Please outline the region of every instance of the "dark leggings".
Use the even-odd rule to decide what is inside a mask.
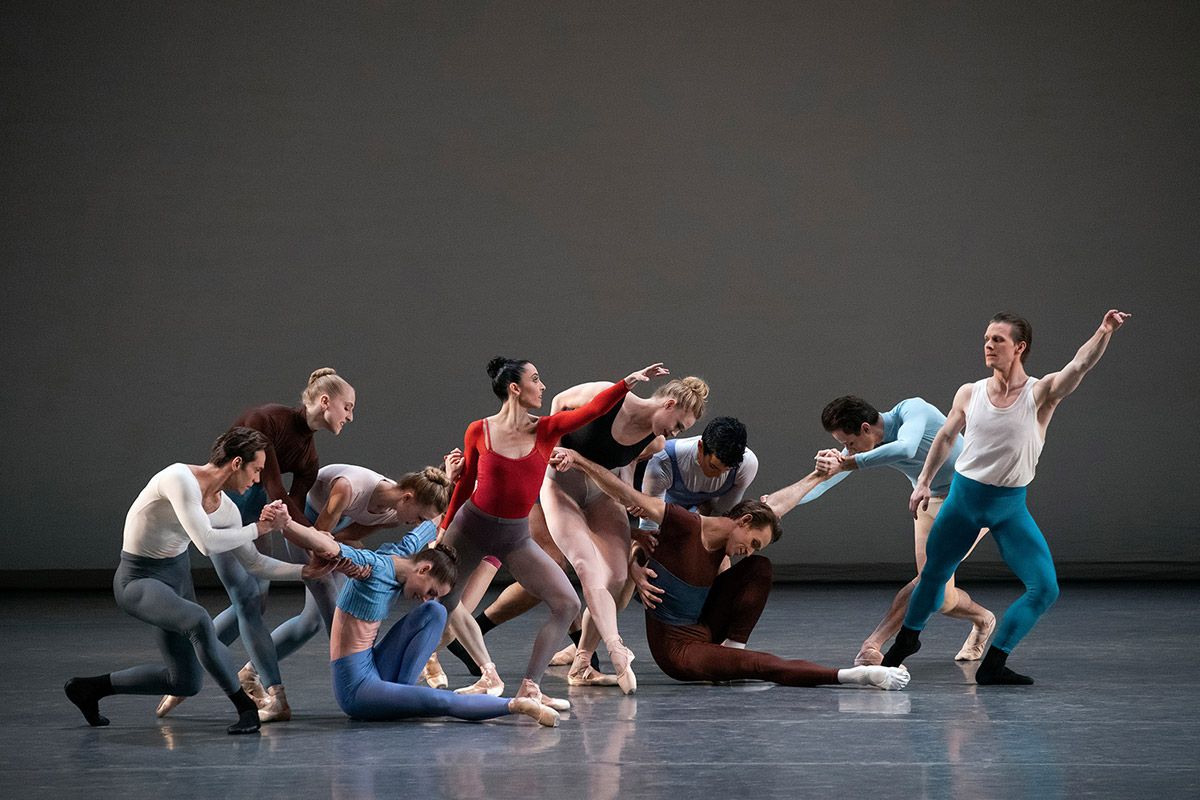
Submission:
[[[838,683],[837,670],[801,660],[787,660],[767,653],[721,646],[726,639],[745,643],[761,615],[771,588],[772,562],[761,556],[749,556],[716,578],[711,588],[698,624],[685,626],[670,625],[655,619],[648,611],[646,617],[647,639],[653,659],[668,676],[680,681],[725,681],[739,679],[760,679],[788,686],[814,686]]]
[[[111,673],[112,688],[116,694],[132,694],[193,696],[200,691],[204,671],[210,673],[226,694],[233,694],[240,689],[234,662],[229,650],[218,640],[208,612],[196,603],[187,552],[170,559],[141,557],[122,552],[120,565],[114,578],[114,596],[119,607],[126,613],[155,627],[157,639],[164,663],[146,664]]]
[[[528,519],[504,519],[485,514],[468,501],[458,510],[442,541],[456,548],[459,557],[458,572],[461,577],[455,588],[441,602],[449,609],[454,609],[459,603],[466,581],[485,556],[494,556],[507,566],[518,583],[548,606],[551,613],[537,635],[525,677],[538,683],[580,609],[580,602],[564,571],[531,538]]]

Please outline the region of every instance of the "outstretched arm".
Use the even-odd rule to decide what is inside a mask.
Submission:
[[[918,508],[927,509],[931,495],[930,485],[933,478],[949,456],[952,451],[958,435],[965,429],[966,419],[966,411],[972,396],[973,384],[969,383],[962,385],[956,393],[952,407],[944,424],[937,434],[931,446],[921,473],[911,496],[909,506],[915,520],[918,514]]]
[[[762,501],[766,503],[777,516],[782,516],[802,502],[807,494],[828,478],[828,474],[821,474],[814,470],[798,482],[763,497]]]
[[[665,514],[666,504],[664,500],[644,494],[621,480],[608,470],[585,458],[576,452],[567,448],[556,447],[553,452],[549,461],[550,465],[561,472],[574,468],[580,470],[595,482],[604,493],[616,500],[623,506],[636,506],[641,508],[643,517],[661,525]]]
[[[1132,315],[1113,309],[1107,312],[1096,332],[1078,351],[1070,363],[1061,371],[1047,375],[1035,387],[1035,398],[1039,407],[1047,403],[1055,405],[1075,390],[1081,382],[1083,377],[1099,360],[1105,351],[1111,336]]]

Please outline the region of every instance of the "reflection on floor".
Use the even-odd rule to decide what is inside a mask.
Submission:
[[[95,674],[156,658],[150,629],[118,611],[111,597],[100,593],[0,594],[0,618],[5,632],[0,687],[8,717],[0,735],[6,798],[313,798],[520,798],[722,800],[726,798],[967,797],[975,799],[1200,796],[1200,690],[1195,668],[1200,592],[1196,584],[1066,584],[1056,605],[1015,652],[1010,663],[1038,681],[1034,688],[978,687],[970,680],[976,666],[953,662],[969,624],[940,617],[929,622],[922,651],[908,663],[914,680],[902,693],[853,688],[792,689],[751,682],[729,686],[687,685],[668,680],[655,666],[646,649],[640,608],[630,608],[621,617],[624,638],[637,654],[638,694],[624,698],[616,688],[567,689],[562,668],[552,669],[542,688],[575,704],[557,729],[542,729],[520,716],[481,724],[441,720],[370,724],[348,720],[335,706],[328,681],[327,640],[315,641],[283,663],[284,682],[296,716],[292,722],[265,726],[261,736],[227,737],[231,708],[211,682],[163,721],[153,716],[157,697],[117,697],[101,703],[111,727],[90,729],[61,693],[68,676]],[[899,587],[874,585],[777,586],[750,646],[838,667],[847,666]],[[511,692],[516,689],[540,615],[537,611],[488,634],[487,641]],[[1000,613],[1021,591],[1015,583],[971,585],[973,598]],[[279,622],[302,605],[296,591],[275,590],[270,599],[270,619]],[[443,657],[453,687],[473,681],[451,655]],[[222,597],[212,592],[200,598],[213,611],[223,608]]]

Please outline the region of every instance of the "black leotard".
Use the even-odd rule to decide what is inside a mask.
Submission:
[[[616,417],[623,405],[623,400],[606,413],[585,426],[562,437],[560,445],[573,449],[588,459],[607,469],[613,469],[625,466],[632,462],[655,437],[653,433],[632,445],[623,445],[615,441],[612,435],[612,427]]]

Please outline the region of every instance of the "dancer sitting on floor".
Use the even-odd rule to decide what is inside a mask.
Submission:
[[[977,684],[1031,685],[1033,680],[1006,667],[1008,655],[1058,597],[1058,584],[1051,554],[1044,537],[1026,507],[1026,486],[1033,480],[1049,423],[1059,403],[1074,391],[1104,353],[1112,335],[1130,315],[1114,309],[1106,313],[1098,329],[1063,370],[1035,379],[1023,370],[1032,343],[1032,328],[1025,319],[1005,311],[993,317],[985,333],[985,365],[993,369],[992,377],[960,386],[946,421],[935,438],[909,502],[914,517],[930,504],[932,480],[953,449],[957,434],[966,432],[950,491],[932,527],[926,547],[927,560],[909,603],[904,623],[882,663],[897,666],[920,649],[919,635],[929,617],[943,604],[944,585],[976,541],[979,528],[988,527],[1004,559],[1027,589],[1008,609],[996,629],[994,639],[974,676]]]
[[[861,666],[840,670],[801,660],[788,660],[766,653],[743,649],[765,605],[770,590],[772,571],[769,559],[754,554],[781,537],[781,521],[769,505],[757,500],[744,500],[722,517],[703,516],[637,491],[604,468],[566,448],[555,449],[550,465],[559,470],[577,469],[587,475],[601,491],[659,525],[657,544],[648,562],[656,592],[644,594],[647,637],[653,659],[668,676],[683,681],[723,681],[751,678],[792,686],[855,684],[895,690],[905,687],[910,677],[904,668]],[[725,558],[744,556],[735,566],[717,574]],[[803,480],[811,487],[821,480],[814,473]]]
[[[482,694],[463,695],[416,685],[420,672],[442,636],[448,612],[436,600],[448,594],[457,580],[457,557],[452,547],[445,544],[411,553],[401,544],[385,544],[376,551],[362,550],[334,542],[311,529],[289,526],[288,531],[313,552],[314,563],[346,569],[353,579],[346,581],[339,595],[331,633],[330,656],[334,695],[345,714],[361,720],[392,720],[416,717],[449,716],[473,721],[514,714],[525,714],[545,726],[557,726],[558,713],[532,696],[508,699]],[[382,638],[377,638],[382,625],[400,594],[422,604],[404,616]]]
[[[194,696],[202,685],[201,665],[211,674],[238,710],[238,721],[228,728],[230,734],[252,733],[260,728],[257,705],[241,688],[231,653],[218,639],[208,612],[196,603],[187,550],[190,541],[206,556],[229,551],[247,565],[261,560],[251,542],[287,521],[286,508],[278,501],[262,506],[258,522],[243,525],[238,510],[226,492],[241,494],[257,483],[266,461],[267,439],[256,431],[238,426],[221,436],[213,445],[209,462],[201,467],[176,463],[156,474],[139,494],[126,518],[120,564],[114,578],[114,594],[118,605],[124,612],[155,627],[163,663],[147,664],[99,676],[70,679],[64,688],[69,699],[80,708],[90,726],[108,726],[109,720],[99,714],[98,700],[113,694],[128,694]]]

